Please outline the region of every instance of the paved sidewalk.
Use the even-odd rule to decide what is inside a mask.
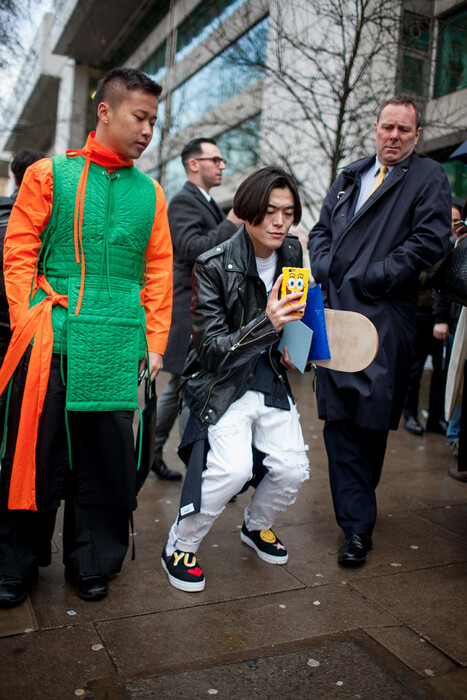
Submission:
[[[445,437],[429,434],[419,438],[401,429],[390,436],[386,462],[378,492],[379,518],[369,559],[361,568],[345,569],[336,565],[336,553],[343,541],[334,520],[320,422],[317,418],[311,375],[293,378],[311,463],[311,478],[303,487],[297,503],[278,519],[276,530],[289,549],[289,563],[284,566],[269,566],[240,541],[239,532],[249,494],[240,495],[216,522],[198,554],[208,583],[203,593],[187,594],[171,587],[160,565],[160,552],[177,510],[181,484],[157,481],[151,474],[143,489],[135,519],[136,560],[127,559],[120,575],[111,582],[108,599],[89,604],[76,597],[72,587],[64,582],[58,530],[52,566],[44,569],[27,602],[14,610],[0,611],[0,700],[65,700],[80,697],[96,700],[198,699],[213,696],[230,700],[346,699],[385,700],[412,698],[459,700],[467,698],[467,634],[465,594],[467,567],[467,484],[450,480],[445,471],[454,464]],[[167,453],[168,467],[183,470],[176,455],[177,435],[172,436]]]

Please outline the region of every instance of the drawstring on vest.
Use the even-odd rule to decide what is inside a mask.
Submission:
[[[68,157],[84,156],[85,160],[84,166],[79,181],[75,203],[74,220],[74,236],[75,260],[77,264],[81,263],[81,278],[79,294],[75,311],[75,316],[79,315],[80,310],[84,293],[85,269],[85,262],[82,235],[83,236],[82,228],[83,220],[87,180],[91,161],[100,166],[109,169],[114,169],[133,166],[133,160],[108,151],[104,152],[102,148],[94,148],[93,143],[95,132],[91,132],[90,138],[86,144],[85,148],[81,150],[72,149],[65,152]]]

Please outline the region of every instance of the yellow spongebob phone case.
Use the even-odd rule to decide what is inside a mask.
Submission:
[[[308,289],[309,274],[309,270],[305,268],[291,267],[282,267],[283,278],[281,288],[281,297],[288,294],[301,292],[302,294],[301,298],[297,301],[292,302],[288,305],[297,303],[306,302]],[[305,310],[303,309],[295,311],[293,315],[303,316]]]

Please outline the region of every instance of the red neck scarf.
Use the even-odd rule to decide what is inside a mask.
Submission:
[[[126,167],[133,167],[134,163],[132,159],[126,157],[111,151],[95,140],[96,131],[94,131],[89,134],[84,148],[80,150],[72,149],[65,152],[68,157],[83,156],[99,166],[104,167],[110,170],[114,170]]]

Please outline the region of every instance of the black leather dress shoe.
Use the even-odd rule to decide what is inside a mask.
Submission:
[[[77,595],[82,599],[88,601],[97,601],[106,597],[108,593],[108,582],[106,577],[101,575],[86,575],[80,574],[74,582]]]
[[[426,432],[434,433],[439,434],[445,435],[447,430],[448,425],[445,420],[441,419],[432,421],[428,418],[426,425]]]
[[[424,429],[418,421],[416,417],[412,416],[408,416],[405,420],[405,424],[404,426],[407,431],[415,435],[422,436],[424,433]]]
[[[345,544],[340,548],[338,555],[338,563],[342,565],[351,566],[359,565],[365,561],[368,553],[372,547],[372,540],[370,535],[355,533],[346,538]]]
[[[168,469],[167,465],[165,464],[163,460],[155,459],[151,467],[151,471],[161,480],[171,480],[178,481],[182,479],[182,474],[176,471]]]
[[[2,576],[0,579],[0,608],[12,608],[19,605],[25,601],[30,587],[28,583],[23,579],[7,576]]]
[[[27,576],[22,578],[18,576],[0,575],[0,608],[11,608],[19,605],[25,601],[29,591],[38,579],[38,569],[36,568]]]

